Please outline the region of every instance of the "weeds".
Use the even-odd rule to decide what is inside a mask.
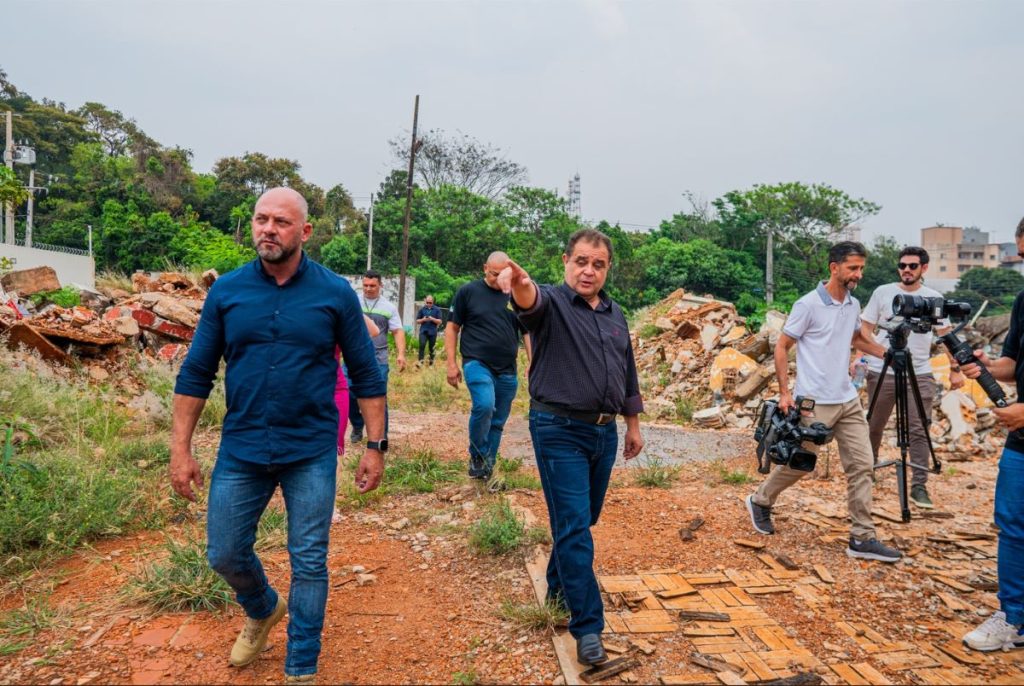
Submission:
[[[659,327],[653,324],[644,324],[639,330],[637,334],[639,338],[644,339],[652,338],[660,334],[663,331]]]
[[[532,474],[514,472],[503,477],[504,487],[509,490],[516,489],[541,490],[542,486],[540,479]]]
[[[430,450],[414,452],[410,457],[399,457],[386,466],[384,478],[385,486],[388,490],[398,490],[419,493],[428,493],[433,492],[437,484],[461,481],[462,471],[461,463],[442,461]]]
[[[468,669],[470,670],[455,672],[452,676],[452,684],[456,686],[475,686],[481,683],[480,677],[474,669]]]
[[[27,600],[26,604],[21,608],[10,611],[0,620],[0,657],[14,654],[33,643],[34,637],[41,632],[59,626],[64,626],[68,624],[63,614],[52,608],[47,598],[32,598]]]
[[[657,488],[668,489],[679,477],[681,470],[681,466],[668,464],[661,457],[645,458],[644,463],[636,468],[634,478],[636,485],[646,488]]]
[[[503,555],[515,550],[522,544],[525,538],[525,529],[523,521],[512,511],[511,506],[507,499],[503,498],[488,506],[481,517],[471,526],[469,541],[470,545],[476,552],[491,555]]]
[[[526,542],[532,545],[544,545],[552,543],[552,536],[547,526],[531,526],[526,532]]]
[[[719,478],[721,482],[733,485],[743,485],[752,483],[756,480],[748,471],[740,469],[734,470],[730,469],[724,465],[719,464],[718,468]]]
[[[517,603],[512,599],[503,601],[498,613],[499,617],[514,624],[517,628],[535,631],[550,631],[565,623],[570,616],[564,606],[550,601],[540,604],[536,602],[526,603]]]
[[[520,471],[522,467],[522,460],[513,458],[507,458],[499,454],[496,460],[495,467],[496,471],[502,474],[511,474]]]
[[[184,542],[178,543],[171,539],[167,541],[168,558],[144,568],[142,574],[128,589],[131,597],[161,611],[171,612],[194,611],[215,611],[231,602],[231,589],[223,579],[211,569],[207,561],[205,543],[190,535]]]
[[[287,512],[276,508],[267,508],[262,515],[258,525],[255,547],[257,551],[280,549],[287,545]]]

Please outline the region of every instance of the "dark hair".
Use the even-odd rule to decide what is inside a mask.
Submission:
[[[381,283],[382,277],[380,272],[372,269],[368,269],[363,273],[363,278],[370,279],[374,279]]]
[[[924,265],[928,264],[930,259],[928,252],[924,248],[916,246],[907,246],[900,251],[898,258],[901,259],[906,256],[918,256],[921,264]]]
[[[831,246],[828,255],[828,263],[844,263],[846,259],[852,255],[866,258],[866,249],[862,243],[853,241],[842,241]]]
[[[1021,238],[1024,234],[1024,218],[1022,218],[1016,229],[1015,238]]]
[[[609,261],[611,261],[613,252],[612,244],[609,237],[596,229],[586,228],[575,231],[569,239],[564,253],[570,257],[573,253],[575,245],[581,240],[588,243],[595,244],[601,244],[607,249],[609,257]]]

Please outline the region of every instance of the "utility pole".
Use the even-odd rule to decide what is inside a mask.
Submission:
[[[411,141],[406,193],[406,201],[403,226],[403,240],[399,287],[399,313],[404,313],[406,275],[408,263],[410,218],[413,193],[413,183],[415,155],[421,144],[417,139],[419,95],[415,96],[413,127]]]
[[[29,176],[29,183],[28,185],[29,195],[27,203],[27,214],[25,232],[25,247],[32,248],[32,242],[33,217],[34,209],[34,195],[35,191],[34,180],[34,167],[30,167]]]
[[[769,306],[773,304],[774,294],[773,267],[773,229],[768,230],[766,242],[766,302]]]
[[[371,268],[372,260],[373,238],[374,208],[374,193],[371,192],[370,197],[370,204],[368,226],[368,242],[366,268],[368,272]]]
[[[9,109],[6,113],[6,128],[4,158],[4,163],[8,168],[13,170],[14,147],[13,134],[13,112]],[[14,206],[12,202],[7,202],[5,205],[5,230],[4,241],[9,244],[14,244],[15,240],[14,217]]]

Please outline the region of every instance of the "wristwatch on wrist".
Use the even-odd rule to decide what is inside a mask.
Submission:
[[[386,453],[388,450],[388,441],[386,438],[379,441],[368,441],[366,444],[366,448],[369,450],[376,450],[382,453]]]

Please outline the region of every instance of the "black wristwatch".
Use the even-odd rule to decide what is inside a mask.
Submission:
[[[366,446],[367,450],[376,450],[382,453],[386,453],[388,450],[388,441],[386,438],[379,441],[367,441]]]

